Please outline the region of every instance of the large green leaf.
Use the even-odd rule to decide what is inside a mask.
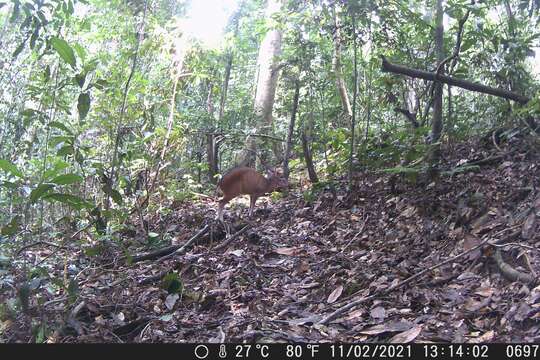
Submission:
[[[91,203],[84,199],[74,195],[61,193],[51,193],[43,198],[48,201],[52,200],[60,202],[68,205],[78,210],[85,208],[92,208],[93,206]]]
[[[122,205],[123,201],[122,196],[117,190],[113,189],[111,189],[111,193],[110,194],[112,198],[118,205]]]
[[[86,79],[86,74],[85,72],[81,72],[80,74],[75,75],[75,80],[76,82],[79,86],[82,89],[85,83]]]
[[[86,116],[90,108],[90,96],[88,92],[84,92],[79,95],[78,100],[77,108],[79,113],[79,118],[83,121]]]
[[[72,144],[74,141],[74,137],[70,136],[54,136],[49,140],[49,144],[52,146],[55,146],[63,142],[67,142],[68,144]]]
[[[60,156],[67,156],[65,155],[73,154],[74,150],[73,146],[71,145],[64,145],[57,151],[57,155]]]
[[[66,175],[62,175],[58,176],[51,180],[51,182],[56,184],[59,185],[67,185],[79,182],[83,180],[84,179],[80,176],[76,174],[64,174]]]
[[[71,130],[70,130],[63,124],[57,121],[53,121],[49,123],[49,127],[52,127],[60,129],[70,134],[72,134]]]
[[[71,165],[67,162],[61,160],[57,160],[52,168],[47,169],[43,175],[43,179],[48,182],[49,179],[57,175],[63,170],[70,166]]]
[[[22,173],[14,164],[9,161],[4,159],[0,159],[0,169],[1,169],[11,174],[20,178],[23,178],[24,175]]]
[[[14,23],[17,19],[19,17],[20,11],[20,1],[18,0],[14,0],[13,3],[14,3],[13,10],[12,14],[10,18],[10,23]]]
[[[26,44],[26,38],[15,50],[12,55],[13,60],[14,59],[21,53],[24,48]]]
[[[64,40],[60,38],[56,37],[51,37],[50,42],[52,46],[63,60],[67,62],[74,69],[76,65],[76,60],[75,55],[73,50],[68,43]]]
[[[30,195],[30,202],[33,203],[35,202],[47,194],[48,191],[52,189],[56,185],[52,184],[47,184],[41,184],[33,190],[32,191]]]
[[[17,215],[6,225],[2,227],[0,231],[1,235],[9,236],[14,234],[19,230],[20,226],[20,217],[21,216]]]
[[[2,187],[14,190],[18,189],[19,185],[18,187],[17,183],[12,182],[8,181],[4,181],[0,183],[0,187]]]

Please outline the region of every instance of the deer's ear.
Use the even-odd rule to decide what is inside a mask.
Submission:
[[[266,169],[267,175],[272,176],[274,176],[276,173],[274,169],[272,168],[268,168]]]

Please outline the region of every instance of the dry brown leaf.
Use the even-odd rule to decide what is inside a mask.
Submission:
[[[398,322],[391,322],[383,324],[376,325],[364,330],[363,330],[358,333],[369,335],[376,335],[387,332],[396,332],[410,330],[413,324],[405,321],[400,321]]]
[[[297,254],[299,250],[298,248],[294,247],[285,247],[281,248],[278,248],[274,250],[274,252],[283,255],[292,256]]]
[[[492,296],[495,290],[494,288],[490,287],[484,287],[477,289],[474,293],[476,294],[484,297],[488,297]]]
[[[168,295],[165,301],[165,306],[168,308],[166,309],[172,310],[176,302],[179,298],[179,294],[172,294]]]
[[[480,343],[491,342],[495,336],[497,334],[492,330],[490,330],[478,337],[474,338],[469,341],[472,343]]]
[[[350,321],[351,320],[361,317],[365,310],[359,309],[350,313],[345,319]]]
[[[398,334],[392,337],[389,341],[391,343],[407,343],[412,341],[419,335],[422,330],[423,326],[422,325],[418,325],[408,330]]]
[[[328,296],[327,303],[331,304],[335,302],[341,295],[343,291],[343,287],[344,286],[340,285]]]
[[[409,218],[410,217],[415,213],[416,209],[414,206],[410,206],[402,212],[401,215],[405,217],[405,218]]]
[[[386,316],[386,312],[384,308],[380,306],[378,306],[370,311],[370,313],[371,317],[375,319],[384,320],[385,316]]]
[[[536,215],[534,211],[529,214],[529,215],[525,221],[522,228],[522,237],[525,239],[529,239],[537,232],[535,231],[536,225]]]

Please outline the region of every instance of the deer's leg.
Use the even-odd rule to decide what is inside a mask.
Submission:
[[[219,200],[218,208],[217,219],[223,222],[223,211],[224,207],[231,199],[224,196],[221,200]]]
[[[249,213],[249,217],[252,217],[255,204],[256,201],[258,197],[257,195],[250,195],[250,204]]]

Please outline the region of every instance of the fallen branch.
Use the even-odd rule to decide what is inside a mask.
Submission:
[[[498,155],[482,159],[474,161],[467,162],[464,164],[463,165],[471,166],[473,165],[477,165],[479,166],[491,164],[498,161],[503,160],[505,154],[501,155]]]
[[[234,234],[230,236],[227,240],[222,243],[214,248],[214,250],[219,250],[223,249],[229,245],[233,240],[247,231],[250,227],[250,225],[248,224]]]
[[[199,238],[205,234],[208,230],[208,225],[205,225],[201,230],[190,239],[187,243],[179,245],[174,245],[163,248],[147,253],[131,257],[131,263],[132,263],[159,258],[159,260],[163,260],[164,257],[172,254],[176,253],[182,249],[183,249],[190,245]],[[124,256],[124,260],[128,259]]]
[[[382,57],[382,65],[381,70],[384,72],[388,72],[400,74],[415,78],[419,78],[432,81],[437,81],[472,91],[488,94],[515,101],[521,104],[525,104],[530,100],[529,98],[513,92],[498,88],[491,87],[469,81],[435,73],[421,70],[414,69],[399,65],[393,64],[387,61],[386,58]]]
[[[492,257],[501,273],[505,278],[511,281],[516,281],[524,283],[534,285],[538,283],[538,279],[528,274],[520,272],[512,267],[503,260],[500,250],[496,248]]]
[[[190,246],[197,240],[205,234],[209,230],[209,226],[208,224],[203,227],[203,228],[184,244],[179,248],[173,252],[167,255],[163,256],[158,259],[158,261],[162,261],[170,258],[174,256],[179,255],[186,251],[189,246]]]

